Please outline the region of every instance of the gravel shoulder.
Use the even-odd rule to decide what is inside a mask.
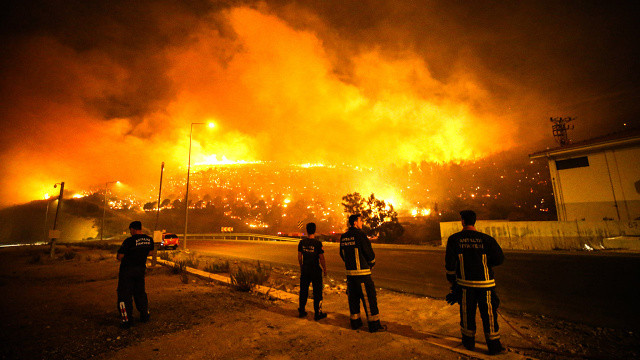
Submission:
[[[315,323],[311,310],[307,319],[297,319],[297,304],[273,300],[261,295],[239,291],[192,276],[183,277],[164,266],[148,267],[147,284],[152,320],[145,324],[138,323],[128,331],[119,329],[116,296],[118,266],[113,250],[61,246],[56,259],[50,260],[44,247],[0,248],[0,305],[4,314],[0,334],[3,340],[0,349],[0,359],[84,359],[88,358],[111,359],[257,359],[293,359],[302,357],[312,359],[353,359],[367,357],[387,359],[451,359],[485,357],[481,352],[467,354],[434,345],[434,341],[453,346],[458,346],[458,308],[439,300],[379,290],[379,299],[382,321],[389,325],[389,332],[374,334],[348,329],[348,311],[343,279],[326,278],[324,309],[330,317]],[[501,358],[571,359],[576,358],[639,358],[639,335],[624,330],[597,328],[532,315],[504,313],[500,322],[503,342],[511,350]],[[294,268],[273,267],[266,285],[297,294],[298,275]],[[201,264],[229,261],[232,267],[254,265],[231,259],[206,257],[190,254]],[[173,252],[175,260],[185,255]],[[483,340],[479,333],[478,342]]]

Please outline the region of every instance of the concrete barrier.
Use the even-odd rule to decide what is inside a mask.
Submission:
[[[603,244],[605,248],[610,249],[622,249],[629,250],[640,251],[640,237],[636,236],[617,236],[619,237],[607,238],[603,239]]]
[[[587,248],[602,249],[606,248],[604,239],[622,237],[629,237],[629,239],[616,243],[620,249],[640,249],[640,244],[636,244],[640,239],[640,221],[621,222],[615,221],[600,221],[596,222],[580,221],[569,221],[565,222],[553,221],[530,221],[514,222],[497,220],[495,221],[477,221],[476,226],[477,230],[493,236],[504,249],[537,250],[572,249],[583,249]],[[460,231],[462,227],[460,221],[454,222],[444,222],[440,223],[442,246],[446,246],[447,238],[454,233]]]

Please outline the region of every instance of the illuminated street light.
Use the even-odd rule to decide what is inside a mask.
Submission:
[[[183,248],[185,250],[187,250],[187,244],[188,222],[188,209],[189,189],[190,167],[191,151],[192,145],[192,141],[193,125],[206,124],[201,122],[191,123],[190,129],[189,150],[188,156],[187,179],[186,183],[185,206],[185,216]],[[215,127],[215,123],[209,121],[208,126],[211,128]]]
[[[121,182],[117,181],[110,181],[105,183],[105,190],[103,206],[103,212],[101,230],[100,235],[100,239],[102,242],[103,238],[104,228],[104,224],[106,212],[106,206],[107,198],[108,186],[115,183],[119,184]]]

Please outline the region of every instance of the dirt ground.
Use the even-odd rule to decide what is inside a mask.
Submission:
[[[379,290],[378,295],[382,321],[388,325],[389,332],[371,334],[365,331],[349,330],[348,311],[343,279],[326,278],[324,308],[330,317],[316,323],[310,310],[307,319],[297,318],[297,304],[269,299],[262,295],[244,292],[192,276],[184,279],[166,266],[148,267],[146,284],[150,302],[151,322],[137,324],[129,330],[120,330],[116,302],[118,264],[113,250],[60,246],[56,259],[50,260],[44,247],[0,248],[0,306],[2,313],[0,359],[298,359],[355,359],[366,358],[393,359],[442,359],[483,358],[481,330],[477,337],[479,348],[476,352],[468,352],[459,345],[458,309],[442,300],[414,296]],[[509,347],[508,353],[495,358],[575,359],[579,358],[634,359],[640,356],[640,338],[637,333],[619,329],[594,328],[533,315],[503,313],[500,321],[503,344]],[[267,285],[294,293],[298,290],[298,274],[294,269],[274,267]],[[243,264],[233,259],[209,258],[196,256],[202,269],[207,262],[230,260],[231,268]],[[311,298],[306,309],[312,310]]]

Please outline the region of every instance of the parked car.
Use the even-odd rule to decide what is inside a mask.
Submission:
[[[172,233],[163,233],[162,237],[162,241],[160,244],[160,248],[168,248],[177,249],[179,243],[179,239],[177,235]]]

